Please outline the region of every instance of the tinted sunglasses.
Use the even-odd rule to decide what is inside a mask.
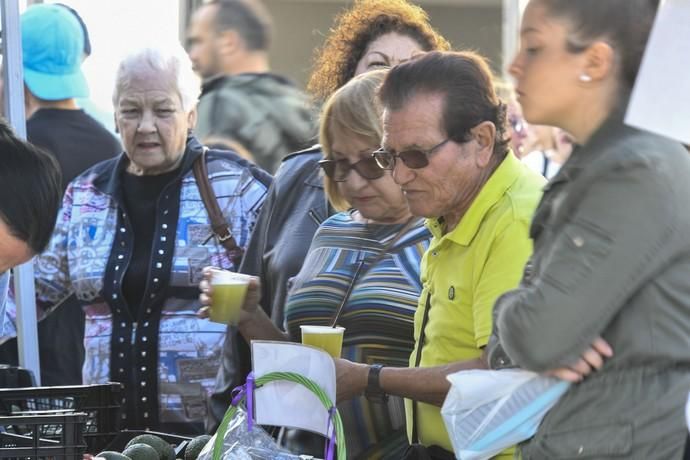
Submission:
[[[377,150],[373,153],[375,160],[379,167],[385,170],[394,170],[396,159],[399,158],[408,168],[415,169],[419,169],[428,166],[429,162],[429,157],[436,151],[442,147],[452,139],[448,138],[427,150],[415,149],[407,150],[396,154],[388,151],[382,148]]]
[[[329,178],[336,182],[345,182],[351,170],[354,169],[359,175],[365,179],[370,180],[381,178],[386,172],[379,167],[377,160],[371,155],[352,164],[347,159],[333,160],[323,160],[319,161],[319,165],[324,171]]]

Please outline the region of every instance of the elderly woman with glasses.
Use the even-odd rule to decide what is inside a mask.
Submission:
[[[319,163],[325,174],[325,190],[332,206],[341,211],[321,224],[313,240],[302,269],[292,280],[292,287],[285,306],[287,332],[280,331],[258,304],[257,294],[245,304],[238,328],[246,340],[259,339],[300,341],[300,325],[330,325],[342,301],[347,298],[337,323],[345,328],[342,356],[360,363],[379,363],[393,367],[406,366],[413,347],[413,320],[421,287],[419,276],[420,261],[431,236],[420,220],[411,217],[404,195],[389,172],[380,168],[372,154],[382,142],[381,110],[375,94],[388,71],[378,70],[356,77],[333,95],[324,105],[320,136],[325,158]],[[361,397],[338,406],[345,425],[348,454],[361,458],[382,458],[399,459],[407,445],[402,398],[381,399]],[[209,285],[202,283],[202,302],[208,303]],[[249,292],[259,293],[257,278]]]

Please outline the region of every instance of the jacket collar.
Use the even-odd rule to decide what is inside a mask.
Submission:
[[[125,152],[117,158],[115,168],[105,168],[97,174],[93,181],[93,185],[100,191],[111,196],[119,196],[119,192],[121,188],[121,181],[122,173],[127,167],[130,161]],[[201,154],[203,147],[195,137],[191,135],[187,137],[186,145],[178,178],[185,175],[191,169],[196,158]]]
[[[574,180],[580,173],[584,169],[595,160],[607,151],[606,146],[617,139],[626,136],[633,128],[629,127],[624,124],[624,110],[615,110],[593,134],[585,145],[574,145],[573,150],[570,156],[557,173],[549,182],[543,191],[548,191],[557,184]]]

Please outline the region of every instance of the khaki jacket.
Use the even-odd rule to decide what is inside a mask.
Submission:
[[[577,148],[556,177],[547,186],[532,223],[531,235],[534,240],[534,255],[526,267],[520,287],[502,296],[496,304],[494,334],[489,345],[489,360],[494,369],[513,364],[539,372],[574,363],[597,336],[602,336],[612,347],[615,355],[602,368],[571,388],[544,419],[535,437],[521,448],[524,459],[668,459],[681,458],[687,432],[682,411],[690,388],[690,169],[690,157],[680,144],[623,125],[619,117],[613,117],[595,134],[586,146]]]

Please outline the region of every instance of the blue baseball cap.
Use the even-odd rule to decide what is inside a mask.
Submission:
[[[78,20],[67,10],[61,6],[46,4],[30,6],[21,16],[20,21],[22,46],[24,81],[31,92],[38,98],[48,100],[57,100],[89,96],[88,85],[80,67],[83,59],[84,43],[84,35]]]

